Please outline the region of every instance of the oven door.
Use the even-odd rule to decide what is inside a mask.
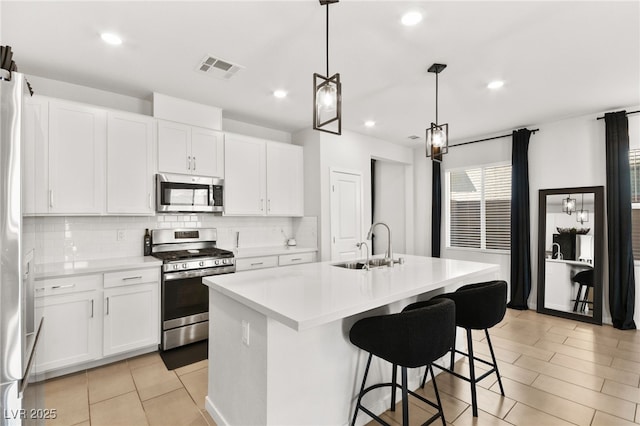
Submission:
[[[203,177],[184,175],[156,174],[156,211],[161,212],[223,212],[223,180],[217,178]]]

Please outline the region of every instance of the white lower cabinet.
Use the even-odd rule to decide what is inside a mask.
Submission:
[[[36,319],[44,317],[41,335],[42,343],[38,352],[37,371],[44,372],[77,366],[111,356],[149,347],[159,343],[159,301],[160,267],[154,267],[82,276],[47,279],[36,282]]]
[[[101,307],[102,296],[101,285],[102,275],[94,275],[77,278],[59,279],[44,281],[42,286],[36,285],[44,295],[36,298],[35,309],[37,322],[44,317],[41,333],[41,341],[36,361],[37,371],[44,372],[98,359],[102,353],[102,330]]]

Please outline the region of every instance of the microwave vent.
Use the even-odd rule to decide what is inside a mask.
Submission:
[[[222,79],[227,80],[234,76],[238,71],[244,68],[243,66],[236,64],[230,62],[211,55],[206,55],[200,62],[196,70],[211,76]]]

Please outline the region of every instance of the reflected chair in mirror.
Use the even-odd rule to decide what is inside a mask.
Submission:
[[[362,404],[363,397],[372,390],[384,387],[391,387],[391,411],[395,411],[396,388],[401,387],[403,426],[409,426],[408,395],[412,396],[436,409],[437,413],[429,418],[424,424],[429,424],[441,417],[443,425],[446,425],[441,402],[433,374],[432,363],[446,354],[454,342],[455,334],[455,303],[446,299],[426,301],[418,308],[399,313],[370,317],[359,320],[352,327],[349,334],[350,341],[356,346],[368,352],[369,354],[351,425],[355,425],[358,411],[362,410],[380,424],[389,425]],[[414,368],[427,366],[426,371],[430,372],[437,402],[432,402],[408,389],[407,378],[407,368]],[[392,382],[380,383],[365,388],[365,386],[373,355],[393,364]],[[401,366],[401,386],[396,383],[396,365]]]
[[[589,269],[577,273],[572,277],[571,281],[578,284],[578,288],[573,309],[573,312],[578,312],[578,307],[581,313],[585,313],[588,304],[593,305],[593,301],[589,300],[589,295],[594,285],[594,273],[593,269]]]
[[[454,343],[451,348],[450,368],[443,367],[435,364],[433,365],[471,384],[472,410],[474,418],[478,416],[476,383],[495,372],[502,396],[505,395],[488,329],[502,321],[506,312],[507,285],[505,281],[497,280],[487,282],[464,285],[454,292],[436,296],[433,300],[444,298],[454,300],[456,307],[456,326],[466,329],[467,345],[467,353],[457,350]],[[475,356],[473,349],[472,330],[484,330],[492,361],[488,361]],[[455,352],[468,358],[469,370],[469,378],[454,371]],[[476,377],[474,361],[487,365],[491,368],[479,377]],[[426,379],[426,373],[423,382],[423,386]],[[411,309],[411,305],[404,309]]]

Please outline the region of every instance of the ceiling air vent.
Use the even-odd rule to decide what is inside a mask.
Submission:
[[[206,55],[200,62],[196,70],[218,78],[227,80],[236,74],[239,70],[244,68],[244,67],[210,55]]]
[[[420,139],[420,137],[416,135],[411,135],[407,137],[409,138],[407,139],[415,140]]]

